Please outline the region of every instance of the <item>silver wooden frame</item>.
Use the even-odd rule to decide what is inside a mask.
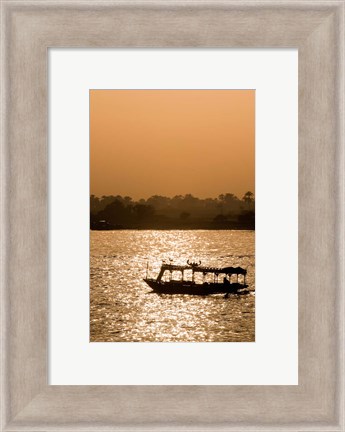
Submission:
[[[1,1],[1,103],[1,239],[2,377],[2,429],[6,431],[101,430],[123,430],[206,431],[245,430],[344,431],[343,315],[344,307],[344,1],[317,1],[155,1],[9,1]],[[47,195],[47,51],[49,47],[294,47],[299,49],[299,386],[47,386],[47,296],[48,264]]]

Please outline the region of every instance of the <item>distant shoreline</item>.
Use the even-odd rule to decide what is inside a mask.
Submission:
[[[100,198],[94,196],[90,196],[90,230],[104,231],[115,230],[218,230],[255,230],[255,204],[253,192],[248,191],[241,200],[232,194],[222,194],[217,198],[200,199],[188,194],[184,196],[176,196],[172,198],[155,195],[146,200],[133,201],[131,197],[111,196],[104,196]]]
[[[141,223],[113,224],[105,220],[97,221],[90,221],[90,229],[93,231],[105,231],[128,230],[203,230],[255,230],[255,221],[254,218],[250,220],[236,221],[223,221],[219,222],[202,220],[196,221],[182,221],[174,219],[167,221],[146,221]]]
[[[143,231],[147,230],[164,231],[199,231],[203,230],[222,231],[236,230],[237,231],[255,231],[255,227],[199,227],[195,228],[185,227],[177,227],[173,228],[161,227],[131,227],[125,228],[124,226],[120,228],[90,228],[90,231]]]
[[[249,228],[195,228],[191,229],[185,228],[168,228],[170,229],[162,228],[123,228],[119,229],[90,229],[90,231],[97,232],[121,231],[255,231],[255,229]]]

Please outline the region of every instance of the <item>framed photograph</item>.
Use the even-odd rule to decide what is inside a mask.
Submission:
[[[51,2],[2,2],[2,97],[1,174],[2,430],[230,430],[344,430],[343,317],[344,293],[344,2],[174,2]]]

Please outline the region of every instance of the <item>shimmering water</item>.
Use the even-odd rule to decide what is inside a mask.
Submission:
[[[255,231],[222,231],[195,230],[187,231],[122,230],[120,231],[90,231],[90,342],[216,342],[255,341],[255,287],[254,283],[255,267],[254,253],[255,243]],[[157,276],[161,263],[163,259],[173,259],[174,263],[185,264],[188,258],[193,261],[201,260],[203,265],[218,266],[240,266],[248,269],[247,283],[251,292],[245,295],[231,295],[226,299],[223,295],[201,296],[179,295],[161,295],[153,293],[143,280],[146,274],[147,260],[150,264],[149,276]]]

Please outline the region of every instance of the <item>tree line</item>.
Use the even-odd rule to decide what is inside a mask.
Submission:
[[[159,195],[154,195],[147,199],[134,200],[128,196],[106,196],[98,197],[94,195],[90,195],[90,217],[91,229],[177,229],[254,229],[255,209],[255,203],[254,194],[248,190],[241,199],[231,193],[222,194],[215,198],[209,198],[203,199],[195,197],[191,194],[177,195],[171,198]]]

